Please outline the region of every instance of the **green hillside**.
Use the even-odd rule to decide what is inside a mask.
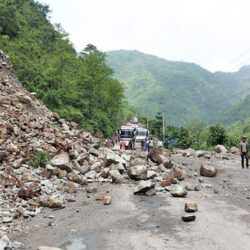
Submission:
[[[222,122],[226,124],[230,124],[235,121],[239,120],[243,120],[249,117],[250,117],[250,95],[247,95],[244,100],[240,101],[241,102],[234,106],[222,115],[221,120]]]
[[[50,11],[48,6],[32,0],[0,0],[0,48],[9,55],[12,63],[19,79],[28,90],[37,93],[37,97],[42,100],[52,110],[58,112],[60,116],[77,123],[86,130],[104,134],[112,134],[114,130],[118,127],[123,109],[123,87],[117,80],[113,78],[113,72],[105,63],[105,54],[101,52],[93,45],[89,45],[82,50],[81,57],[77,57],[76,51],[69,40],[68,35],[65,33],[60,25],[52,25],[48,17]]]
[[[250,84],[250,67],[244,67],[236,73],[224,73],[222,72],[212,73],[193,63],[178,62],[170,61],[136,51],[129,51],[121,50],[108,52],[107,64],[115,70],[115,77],[124,83],[125,87],[125,93],[129,103],[136,107],[142,112],[149,115],[154,115],[158,112],[164,112],[167,122],[173,125],[183,125],[196,118],[204,120],[208,122],[218,120],[219,117],[230,109],[240,101],[250,91],[243,93],[240,97],[237,93],[247,88]]]

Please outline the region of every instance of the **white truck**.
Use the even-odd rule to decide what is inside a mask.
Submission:
[[[119,132],[119,136],[120,142],[123,141],[125,142],[126,149],[133,149],[133,141],[135,138],[136,129],[132,124],[128,123],[120,127]]]
[[[136,133],[135,144],[136,147],[141,147],[141,142],[145,140],[145,139],[149,137],[149,133],[148,129],[139,127],[139,128],[136,129]]]

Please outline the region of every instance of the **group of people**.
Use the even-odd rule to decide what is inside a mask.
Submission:
[[[146,139],[141,141],[141,147],[145,152],[149,152],[153,149],[154,145],[154,142],[152,137],[148,137],[150,138],[146,138]],[[168,149],[169,145],[169,140],[166,138],[164,142],[164,144],[161,139],[158,139],[157,143],[157,147],[160,148],[164,147],[164,148]]]
[[[170,144],[169,139],[166,138],[164,141],[164,144],[161,139],[158,139],[157,146],[159,148],[165,147],[163,148],[168,149],[169,145]]]
[[[109,147],[109,148],[113,147],[115,143],[114,140],[113,140],[108,137],[109,138],[105,139],[104,144],[105,147]]]
[[[142,140],[141,143],[141,148],[146,152],[150,152],[152,149],[154,145],[153,138],[151,137],[147,138],[146,136],[145,140]]]

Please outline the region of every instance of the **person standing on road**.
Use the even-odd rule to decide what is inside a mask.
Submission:
[[[169,140],[166,138],[164,142],[164,145],[163,145],[165,149],[168,149],[169,145]]]
[[[144,149],[146,153],[148,150],[148,138],[146,138],[144,142]]]
[[[248,143],[246,141],[246,136],[243,136],[242,138],[242,142],[240,144],[240,148],[239,146],[240,150],[241,160],[242,167],[244,170],[244,159],[246,159],[246,168],[248,168]]]
[[[148,152],[152,152],[150,151],[152,150],[154,146],[153,139],[154,138],[150,137],[148,145]]]
[[[141,149],[144,149],[144,139],[142,139],[141,142]]]
[[[163,144],[162,140],[160,139],[158,139],[157,147],[160,148],[162,148]]]

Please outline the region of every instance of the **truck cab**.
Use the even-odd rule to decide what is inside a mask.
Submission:
[[[132,149],[132,143],[131,143],[134,139],[135,138],[136,128],[131,124],[127,124],[125,125],[120,127],[119,131],[119,135],[120,141],[124,141],[126,146],[126,149]]]
[[[149,133],[148,129],[144,128],[138,128],[136,129],[136,133],[135,146],[137,147],[141,147],[141,142],[145,140],[149,135]]]

